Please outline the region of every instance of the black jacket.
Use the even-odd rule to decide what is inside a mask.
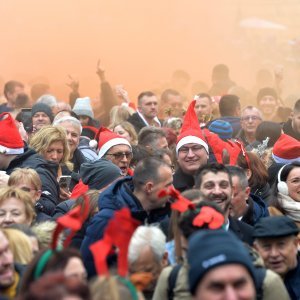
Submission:
[[[139,132],[142,128],[147,126],[147,125],[142,119],[139,115],[138,113],[134,113],[126,120],[133,125],[138,135]]]
[[[298,262],[296,268],[292,270],[287,273],[284,279],[284,283],[291,299],[292,300],[299,300],[300,298],[300,258],[298,254],[297,261]]]
[[[42,194],[40,199],[38,202],[40,205],[38,209],[46,214],[51,216],[53,214],[55,207],[59,201],[59,188],[57,178],[58,165],[52,162],[44,160],[43,158],[32,149],[25,146],[24,153],[17,156],[11,162],[6,170],[7,174],[9,175],[17,168],[31,168],[35,170],[39,174],[42,184]]]
[[[175,188],[181,192],[182,192],[188,189],[192,189],[193,188],[195,183],[194,178],[192,175],[185,174],[179,166],[178,167],[178,168],[174,174],[173,177],[173,184]]]
[[[299,142],[300,140],[300,133],[296,132],[292,127],[291,120],[288,120],[285,124],[284,122],[283,129],[284,133],[298,140]]]
[[[241,221],[235,219],[231,217],[229,217],[229,230],[233,232],[240,240],[247,244],[252,245],[253,243],[253,236],[252,238],[253,232],[253,227]]]

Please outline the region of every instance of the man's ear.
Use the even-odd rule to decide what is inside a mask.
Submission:
[[[252,175],[252,171],[249,169],[247,169],[246,172],[247,179],[249,180],[249,179]]]
[[[257,246],[257,241],[255,240],[253,244],[253,248],[258,252],[259,252],[258,245]]]
[[[246,186],[245,192],[248,197],[249,197],[251,190],[252,189],[248,186],[247,188]]]
[[[168,251],[164,252],[161,262],[163,268],[169,265],[168,256],[168,252],[166,252]]]
[[[145,191],[148,195],[149,194],[152,192],[154,186],[153,182],[149,181],[145,184]]]

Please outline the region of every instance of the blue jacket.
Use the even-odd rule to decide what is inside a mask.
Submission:
[[[90,245],[102,238],[106,226],[108,222],[113,216],[115,211],[119,210],[124,207],[128,207],[130,209],[132,216],[143,224],[159,223],[167,218],[169,211],[168,207],[161,209],[157,209],[147,213],[133,193],[134,188],[131,176],[128,176],[115,182],[102,193],[100,194],[98,202],[99,211],[93,218],[87,228],[86,233],[81,248],[82,255],[89,277],[96,275],[92,254],[89,249]]]
[[[287,273],[284,279],[284,283],[287,290],[291,299],[292,300],[300,299],[300,258],[298,253],[297,259],[297,263],[298,261],[296,268],[292,270]]]

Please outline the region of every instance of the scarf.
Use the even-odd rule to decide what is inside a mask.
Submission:
[[[286,195],[279,193],[278,196],[278,201],[280,205],[284,210],[286,215],[292,219],[293,221],[300,222],[300,202],[298,202],[294,200],[290,197]]]

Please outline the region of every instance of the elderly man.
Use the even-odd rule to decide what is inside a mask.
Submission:
[[[31,113],[33,129],[33,132],[37,131],[43,127],[43,126],[50,125],[53,121],[53,114],[51,108],[47,104],[43,103],[36,103],[32,108]]]
[[[252,244],[252,237],[253,227],[245,223],[233,218],[229,214],[233,191],[232,186],[232,180],[230,176],[229,172],[224,165],[220,164],[213,163],[204,166],[200,168],[196,176],[195,184],[195,188],[198,188],[203,195],[203,200],[211,201],[217,204],[222,210],[224,214],[225,220],[225,226],[226,230],[232,231],[243,241],[248,244]]]
[[[285,216],[276,216],[274,217],[270,217],[262,218],[255,226],[253,235],[255,239],[254,246],[261,256],[266,267],[272,270],[280,275],[284,281],[285,285],[292,300],[300,299],[300,267],[298,251],[298,242],[297,235],[299,232],[297,225],[289,218]]]
[[[151,283],[146,287],[143,291],[145,298],[151,300],[152,298],[155,286],[162,269],[168,265],[168,254],[165,249],[166,241],[166,237],[163,233],[158,227],[150,226],[141,226],[136,229],[133,235],[130,242],[128,250],[129,272],[131,274],[143,272],[150,272],[153,276]]]
[[[115,211],[127,206],[131,211],[132,216],[143,223],[159,223],[166,219],[169,212],[168,203],[168,197],[158,198],[158,192],[172,185],[173,180],[171,167],[163,161],[152,158],[146,158],[137,164],[133,177],[128,176],[115,182],[102,193],[100,195],[99,202],[100,204],[99,211],[88,226],[84,240],[81,249],[88,272],[90,276],[95,274],[94,266],[89,248],[92,243],[102,238],[104,230],[108,222],[112,217]]]
[[[255,283],[256,281],[254,268],[249,254],[240,241],[231,233],[218,229],[220,230],[203,230],[193,235],[189,241],[188,254],[188,261],[190,266],[189,273],[189,283],[190,291],[195,300],[233,299],[255,300],[256,296]]]
[[[256,135],[255,137],[257,127],[262,121],[262,114],[256,107],[252,106],[247,106],[242,110],[241,115],[241,129],[237,136],[237,138],[241,140],[244,144],[244,146],[248,146],[256,141]]]

